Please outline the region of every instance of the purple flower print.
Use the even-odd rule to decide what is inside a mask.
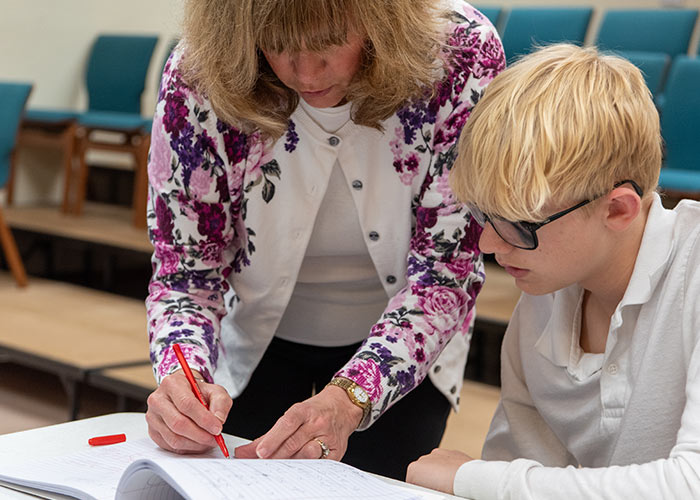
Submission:
[[[399,393],[403,395],[411,391],[415,386],[415,375],[416,369],[415,365],[411,365],[407,371],[401,370],[396,373],[396,379],[399,385]]]
[[[171,135],[176,136],[189,124],[187,118],[189,114],[189,110],[185,102],[185,97],[181,90],[166,94],[165,102],[163,122],[165,129]]]
[[[299,140],[299,137],[295,129],[295,125],[294,121],[290,119],[289,121],[288,128],[286,134],[286,139],[284,147],[286,151],[290,153],[295,150]]]
[[[426,229],[434,227],[438,219],[437,214],[437,210],[432,207],[418,207],[416,212],[417,224],[416,232],[425,231]]]
[[[213,204],[195,202],[194,206],[198,217],[198,231],[203,236],[218,242],[223,240],[223,231],[227,222],[225,214],[223,209],[223,205],[219,203]]]
[[[161,196],[156,196],[156,214],[157,230],[157,234],[154,235],[156,240],[169,244],[173,244],[173,236],[174,224],[172,218],[172,213],[166,202],[165,202]]]
[[[223,132],[222,135],[224,142],[224,147],[228,160],[229,165],[235,165],[242,161],[248,154],[248,143],[246,135],[234,128],[227,125],[220,121],[217,121],[217,128],[219,132]]]

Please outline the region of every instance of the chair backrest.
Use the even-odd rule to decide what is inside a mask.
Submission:
[[[498,27],[497,23],[502,11],[502,9],[498,7],[474,6],[477,10],[487,17],[494,27]]]
[[[604,13],[597,36],[597,44],[600,49],[609,50],[661,52],[668,54],[672,57],[688,52],[690,38],[698,15],[698,9],[635,9],[633,10],[609,10]]]
[[[146,76],[153,52],[157,42],[157,36],[105,35],[97,36],[90,53],[86,74],[86,81],[88,96],[88,111],[114,111],[139,114],[141,110],[141,96],[145,86]]]
[[[683,56],[678,56],[674,60],[670,70],[664,92],[665,98],[664,106],[661,115],[661,128],[666,147],[665,165],[675,169],[700,170],[700,141],[698,137],[700,127],[700,59]]]
[[[512,8],[508,14],[503,28],[502,39],[508,62],[512,62],[517,57],[531,52],[535,46],[561,42],[569,42],[582,46],[593,11],[593,8],[563,8]]]
[[[8,178],[10,167],[11,155],[16,143],[17,133],[21,119],[27,100],[32,88],[32,84],[28,83],[10,82],[0,82],[0,187],[4,186]]]
[[[660,52],[626,51],[621,51],[617,53],[627,59],[640,69],[645,79],[647,86],[655,97],[659,94],[663,87],[664,81],[670,65],[671,58],[668,54]]]

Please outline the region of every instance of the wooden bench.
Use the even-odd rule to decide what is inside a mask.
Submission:
[[[128,398],[132,399],[143,405],[150,393],[154,391],[157,387],[151,364],[150,363],[135,366],[116,368],[112,368],[91,372],[87,375],[87,383],[91,386],[111,392],[117,395],[118,400],[116,412],[128,411]]]
[[[17,363],[57,375],[65,387],[69,400],[69,412],[71,419],[76,418],[79,407],[80,388],[91,372],[113,368],[148,364],[145,304],[141,301],[64,283],[32,278],[28,287],[21,289],[16,288],[8,273],[0,273],[0,304],[2,320],[0,324],[0,359]]]

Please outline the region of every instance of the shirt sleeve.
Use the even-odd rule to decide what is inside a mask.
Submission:
[[[196,94],[183,80],[177,68],[179,48],[173,54],[166,65],[154,119],[148,168],[150,185],[148,216],[149,236],[154,247],[152,260],[153,272],[146,301],[151,360],[158,381],[180,367],[170,345],[179,343],[192,369],[198,370],[210,381],[219,356],[219,322],[226,312],[223,297],[228,288],[226,277],[239,256],[233,253],[234,243],[240,238],[234,223],[240,210],[240,196],[228,187],[229,176],[235,176],[240,170],[238,164],[230,159],[222,146],[227,140],[206,101]]]
[[[336,375],[351,379],[368,391],[373,407],[358,429],[367,428],[386,410],[420,383],[448,342],[456,335],[469,336],[474,317],[474,303],[484,279],[483,265],[478,245],[481,228],[471,217],[464,205],[454,199],[448,185],[448,175],[456,155],[456,141],[465,122],[486,86],[505,65],[501,42],[491,24],[475,17],[475,10],[465,5],[462,12],[453,12],[452,31],[448,43],[452,48],[446,68],[446,74],[431,101],[413,103],[397,113],[403,126],[407,144],[416,136],[430,139],[416,150],[433,158],[419,194],[414,201],[415,226],[410,243],[407,263],[406,286],[392,298],[379,321],[371,328],[370,335],[355,355]],[[432,124],[430,128],[416,127],[415,123]]]
[[[485,447],[486,458],[500,457],[498,461],[475,460],[464,464],[457,472],[454,483],[455,494],[476,500],[562,498],[574,500],[596,498],[616,500],[638,499],[642,500],[700,498],[700,344],[697,340],[700,335],[700,267],[690,266],[684,285],[686,302],[679,305],[679,314],[683,315],[683,337],[692,339],[686,379],[686,400],[676,441],[668,457],[645,463],[595,468],[580,468],[575,465],[561,466],[545,466],[540,459],[518,458],[507,462],[516,456],[534,456],[522,446],[538,445],[534,442],[540,434],[536,425],[528,425],[530,410],[516,414],[509,414],[501,406],[487,439],[491,442]],[[696,246],[693,262],[700,262],[700,252]],[[516,385],[517,392],[527,390]],[[524,425],[518,419],[524,414]],[[496,422],[505,418],[507,424]],[[511,356],[504,352],[505,361]]]

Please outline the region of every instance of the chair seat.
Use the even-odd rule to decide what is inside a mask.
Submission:
[[[78,118],[79,113],[74,111],[66,110],[38,109],[29,109],[24,113],[23,120],[31,124],[44,125],[58,125],[65,124]]]
[[[700,169],[696,170],[691,170],[672,168],[662,168],[660,174],[659,184],[662,188],[686,192],[700,192]]]
[[[147,120],[143,118],[140,114],[113,112],[92,111],[80,114],[78,118],[78,123],[83,126],[88,128],[129,132],[139,132],[144,129],[144,125]]]

